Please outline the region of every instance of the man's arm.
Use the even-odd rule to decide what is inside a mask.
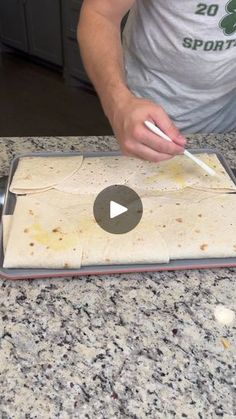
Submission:
[[[106,114],[110,112],[120,98],[125,97],[130,93],[125,85],[123,70],[123,64],[121,43],[120,36],[120,25],[122,18],[128,11],[134,2],[134,0],[84,0],[80,16],[80,21],[78,27],[78,39],[83,60],[87,71],[99,95]]]
[[[120,31],[120,24],[123,17],[135,2],[135,0],[84,0],[81,11],[77,34],[84,65],[99,95],[104,111],[110,122],[123,152],[128,155],[132,155],[153,161],[163,160],[169,158],[183,150],[184,140],[163,109],[150,101],[135,97],[128,89],[125,82]],[[152,120],[168,135],[174,140],[176,144],[168,143],[152,133],[142,124],[145,119]]]

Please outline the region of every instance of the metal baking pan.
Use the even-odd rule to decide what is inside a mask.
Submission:
[[[0,231],[0,276],[9,279],[28,279],[37,278],[60,277],[67,277],[87,275],[110,274],[138,272],[149,272],[175,270],[198,269],[206,269],[224,267],[236,267],[236,257],[225,258],[192,259],[172,260],[167,264],[131,264],[113,265],[85,266],[78,269],[10,269],[3,268],[3,257],[2,223],[1,222]],[[14,195],[9,191],[9,187],[20,158],[22,157],[37,156],[49,157],[56,156],[69,156],[82,155],[86,157],[117,156],[121,152],[102,152],[80,153],[74,152],[60,153],[41,152],[37,153],[27,153],[16,156],[12,162],[9,173],[8,179],[4,178],[2,182],[0,180],[0,189],[1,183],[6,185],[6,192],[0,194],[0,205],[4,200],[2,214],[13,214],[16,200]],[[236,185],[236,177],[232,169],[228,166],[227,162],[222,154],[216,150],[205,148],[203,149],[193,149],[189,151],[194,154],[207,153],[212,154],[216,154],[225,169]]]

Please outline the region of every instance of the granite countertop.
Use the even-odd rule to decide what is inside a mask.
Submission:
[[[0,304],[1,308],[0,329],[0,419],[60,418],[64,419],[161,418],[213,418],[222,417],[227,419],[236,418],[236,399],[235,394],[236,378],[235,355],[236,331],[235,322],[230,326],[222,326],[214,319],[214,309],[218,303],[235,310],[236,292],[236,268],[210,270],[93,276],[89,277],[15,281],[1,280]],[[0,176],[7,174],[10,162],[15,154],[31,151],[81,151],[118,149],[113,137],[58,137],[54,138],[0,138]],[[232,167],[236,167],[236,134],[221,135],[197,135],[189,137],[188,145],[194,147],[215,147],[223,152]]]

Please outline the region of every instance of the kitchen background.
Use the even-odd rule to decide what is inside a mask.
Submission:
[[[76,30],[78,18],[83,0],[0,0],[0,136],[40,136],[107,135],[112,134],[111,128],[103,112],[98,98],[83,67],[76,38]]]

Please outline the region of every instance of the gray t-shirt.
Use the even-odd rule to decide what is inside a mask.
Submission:
[[[236,126],[236,0],[217,0],[201,2],[190,0],[137,0],[130,12],[123,35],[124,57],[125,69],[128,87],[138,96],[151,99],[162,106],[180,129],[184,132],[221,132],[234,130]]]

